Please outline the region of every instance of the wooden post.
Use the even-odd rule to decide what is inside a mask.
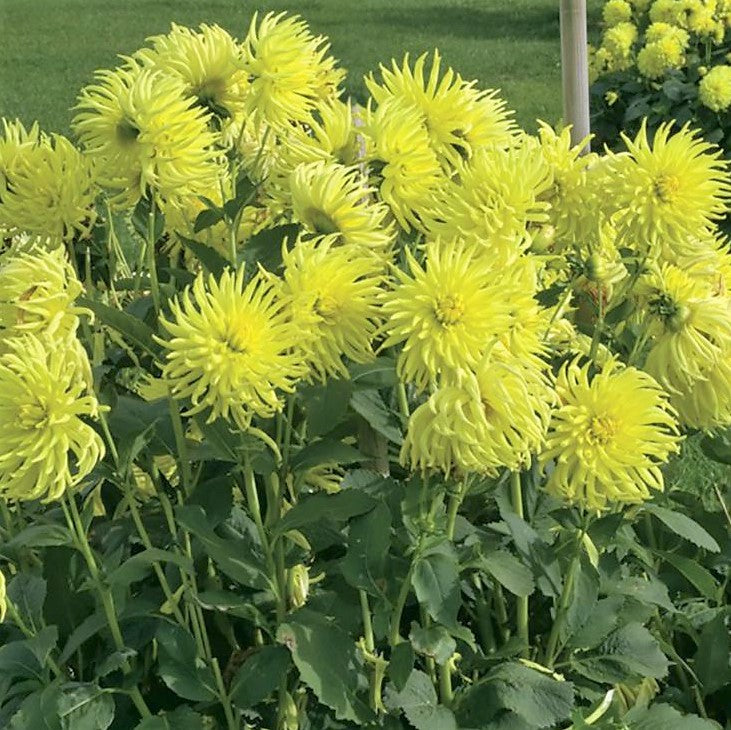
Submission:
[[[560,21],[563,109],[564,123],[572,125],[571,137],[574,145],[580,143],[590,132],[587,32],[587,21],[586,0],[560,0]],[[588,144],[584,151],[588,151]]]

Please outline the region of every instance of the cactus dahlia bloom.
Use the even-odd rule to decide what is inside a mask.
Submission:
[[[386,319],[384,329],[387,335],[383,348],[404,343],[396,366],[403,381],[414,382],[420,391],[444,377],[451,380],[460,370],[476,366],[488,348],[502,336],[508,336],[512,322],[512,299],[514,291],[498,273],[489,257],[461,243],[450,241],[427,243],[425,261],[422,266],[407,249],[407,259],[410,272],[396,270],[397,282],[385,298],[382,311]]]
[[[84,88],[80,94],[72,126],[86,150],[95,163],[99,179],[103,185],[119,191],[119,198],[132,205],[150,190],[166,198],[187,194],[203,194],[218,182],[220,171],[220,156],[214,147],[217,138],[208,125],[209,117],[186,92],[185,86],[179,77],[131,63],[124,67],[97,72],[97,82]]]
[[[680,448],[675,414],[668,402],[668,396],[650,375],[631,367],[625,368],[612,358],[591,378],[589,362],[581,368],[577,359],[564,365],[557,376],[556,390],[560,405],[553,413],[546,441],[546,448],[539,457],[544,468],[553,461],[546,486],[550,493],[589,510],[602,510],[614,504],[639,503],[650,498],[652,490],[663,490],[664,483],[660,466]]]
[[[250,85],[245,101],[246,112],[269,124],[285,126],[293,121],[306,122],[311,111],[321,100],[337,95],[338,87],[344,76],[344,72],[336,67],[336,61],[328,54],[329,44],[323,36],[316,37],[311,34],[306,23],[299,16],[285,17],[285,13],[276,14],[272,12],[265,15],[260,22],[257,13],[253,18],[247,35],[242,44],[242,68],[248,76]]]
[[[381,64],[380,69],[382,81],[379,85],[372,75],[366,78],[366,84],[373,97],[379,105],[392,98],[399,99],[417,110],[428,133],[433,148],[439,157],[446,162],[452,162],[464,155],[469,156],[475,148],[491,145],[501,146],[510,143],[514,136],[514,124],[504,101],[498,98],[495,91],[481,91],[475,88],[475,82],[466,82],[449,67],[441,78],[441,58],[436,50],[426,79],[425,66],[428,57],[426,53],[417,58],[412,71],[407,53],[400,68],[393,59],[391,70]]]
[[[28,144],[18,150],[12,165],[5,175],[4,189],[0,189],[0,225],[12,231],[24,232],[57,241],[70,240],[78,233],[89,231],[95,217],[93,205],[97,193],[91,162],[88,158],[80,153],[65,137],[53,134],[32,146]]]
[[[278,389],[290,393],[304,370],[295,349],[299,342],[300,334],[290,321],[286,309],[286,302],[277,296],[275,285],[258,275],[245,285],[243,268],[236,273],[226,270],[218,280],[201,274],[172,304],[172,320],[161,318],[161,323],[171,337],[158,341],[168,350],[161,374],[168,383],[175,399],[192,401],[188,416],[209,409],[208,423],[220,417],[233,420],[240,429],[247,429],[254,414],[269,417],[282,408]]]
[[[86,392],[85,374],[88,368],[83,351],[68,340],[51,340],[33,335],[24,335],[5,341],[6,351],[0,357],[0,491],[7,499],[25,501],[40,499],[47,501],[59,499],[88,475],[105,452],[101,437],[81,419],[98,417],[99,408],[95,395]]]
[[[239,117],[243,114],[244,96],[248,87],[247,75],[241,67],[240,49],[232,36],[219,26],[202,24],[199,31],[172,23],[170,33],[149,38],[152,48],[139,50],[135,57],[145,65],[179,77],[183,83],[185,95],[196,98],[199,105],[222,120]]]
[[[2,132],[0,136],[0,201],[2,196],[8,189],[12,175],[17,165],[22,165],[22,161],[36,149],[40,146],[48,146],[49,138],[40,131],[38,124],[34,123],[30,129],[26,130],[23,124],[18,120],[10,121],[2,118]]]
[[[300,355],[309,367],[312,378],[323,381],[329,376],[347,376],[347,369],[341,360],[344,356],[355,362],[367,362],[374,357],[371,343],[378,329],[379,315],[378,301],[382,276],[375,271],[373,259],[352,246],[337,246],[333,236],[316,240],[298,242],[291,251],[284,253],[284,281],[282,289],[299,342]]]
[[[429,136],[418,111],[398,98],[392,98],[379,105],[376,111],[368,109],[364,132],[368,147],[367,155],[373,183],[378,187],[381,197],[388,205],[401,226],[408,232],[412,226],[420,228],[425,206],[429,199],[444,182],[443,174],[436,155],[431,146]]]
[[[731,66],[727,65],[719,65],[714,67],[700,80],[699,87],[699,98],[702,104],[713,111],[718,112],[726,111],[731,105]]]
[[[679,421],[684,425],[694,428],[706,430],[731,425],[731,348],[716,362],[711,362],[701,366],[701,377],[684,391],[671,393],[671,403],[678,413]]]
[[[687,392],[697,380],[705,378],[704,372],[731,350],[731,298],[720,296],[714,296],[709,285],[701,279],[692,277],[688,272],[667,263],[645,278],[647,305],[650,315],[649,330],[653,337],[653,343],[644,368],[670,391]]]
[[[75,306],[75,300],[83,292],[83,288],[68,260],[64,249],[60,247],[50,251],[34,248],[27,252],[8,251],[0,256],[0,330],[3,336],[24,333],[44,333],[50,336],[75,334],[78,322],[78,315],[89,313],[86,309]]]
[[[627,22],[631,20],[633,12],[632,7],[626,0],[608,0],[602,10],[602,18],[605,25],[609,27],[614,26],[622,22]]]
[[[529,463],[531,454],[541,448],[550,416],[550,406],[553,400],[553,392],[544,375],[531,367],[527,367],[504,352],[496,357],[489,356],[482,361],[475,372],[462,371],[454,384],[442,386],[411,414],[406,437],[401,452],[401,462],[423,472],[435,470],[448,474],[453,471],[495,474],[501,466],[520,471]]]
[[[485,148],[477,150],[471,159],[457,164],[458,176],[444,184],[430,207],[427,223],[428,232],[436,237],[461,237],[483,248],[502,263],[512,263],[523,248],[529,246],[528,225],[548,222],[549,204],[541,199],[551,190],[552,170],[534,144],[523,143],[510,149]]]
[[[611,156],[608,163],[606,182],[606,195],[616,210],[613,220],[621,237],[650,245],[661,243],[663,239],[699,235],[726,214],[731,191],[727,163],[720,158],[721,152],[714,146],[697,137],[697,132],[685,126],[671,136],[672,123],[660,125],[651,144],[648,140],[645,123],[633,141],[622,134],[628,152]]]
[[[384,223],[389,210],[381,203],[369,200],[371,189],[366,186],[358,170],[344,167],[336,163],[314,162],[297,166],[289,178],[289,187],[293,217],[309,232],[320,235],[334,235],[342,243],[356,246],[364,252],[372,252],[380,255],[387,254],[393,238],[393,229]]]

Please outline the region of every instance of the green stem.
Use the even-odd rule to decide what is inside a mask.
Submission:
[[[605,311],[603,295],[601,288],[600,287],[598,297],[598,315],[591,343],[589,354],[589,359],[593,361],[596,356],[600,342],[601,337],[604,327]]]
[[[411,587],[411,580],[415,566],[415,560],[412,560],[411,564],[401,586],[391,617],[389,642],[392,649],[400,642],[400,625],[403,612]]]
[[[211,664],[220,700],[223,708],[228,730],[238,730],[239,725],[233,711],[232,705],[224,683],[218,660],[214,657],[211,657]]]
[[[175,441],[181,478],[185,494],[189,497],[192,487],[192,479],[191,466],[189,458],[182,419],[176,402],[173,397],[172,392],[169,392],[168,399],[169,410],[173,426],[174,437]]]
[[[439,666],[439,684],[441,705],[448,707],[452,704],[453,698],[453,692],[450,662],[448,660]]]
[[[156,265],[155,250],[156,239],[155,232],[155,203],[152,199],[148,220],[148,226],[146,246],[147,261],[150,279],[151,293],[156,314],[160,311],[161,302],[159,284]]]
[[[282,460],[284,471],[288,470],[291,444],[291,438],[293,429],[294,409],[296,396],[293,392],[287,399],[287,412],[285,418],[283,443],[282,452]]]
[[[450,494],[447,512],[447,519],[446,534],[449,540],[453,542],[457,515],[460,507],[468,491],[469,485],[466,477],[459,482],[456,490]]]
[[[528,658],[530,648],[529,625],[529,600],[528,596],[516,596],[516,614],[517,634],[524,646],[521,653],[524,658]],[[511,472],[511,495],[513,507],[517,515],[524,520],[524,513],[521,484],[520,476],[520,472]]]
[[[363,623],[365,648],[370,655],[375,655],[375,642],[370,607],[367,593],[363,590],[359,588],[359,596]],[[375,665],[369,677],[370,692],[369,693],[371,709],[375,711],[379,710],[379,705],[380,695],[378,685],[378,669]]]
[[[549,636],[545,652],[544,665],[550,669],[554,667],[558,652],[558,644],[561,632],[563,628],[571,601],[576,577],[580,564],[581,546],[584,532],[583,528],[576,539],[574,553],[561,592],[556,615]]]
[[[410,412],[405,384],[403,382],[399,382],[397,389],[398,400],[401,418],[404,427],[406,427],[410,418]]]
[[[88,540],[84,526],[73,496],[67,494],[61,503],[70,531],[74,535],[77,547],[84,557],[102,605],[111,635],[117,650],[121,651],[125,649],[125,644],[118,620],[112,591],[103,586],[100,579],[100,571]],[[129,694],[138,711],[143,718],[151,717],[152,715],[138,687],[135,685],[129,690]],[[122,663],[122,670],[125,675],[131,674],[132,668],[129,661],[125,659]]]

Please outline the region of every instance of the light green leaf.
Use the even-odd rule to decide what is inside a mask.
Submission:
[[[62,687],[63,693],[59,699],[57,709],[63,730],[106,730],[112,723],[114,719],[115,709],[114,699],[108,690],[104,690],[93,684],[78,684],[80,685]]]
[[[451,542],[446,540],[430,548],[421,555],[416,563],[412,576],[412,583],[418,599],[434,620],[451,629],[457,627],[457,615],[460,605],[459,566],[456,553]]]
[[[531,570],[519,560],[516,556],[504,549],[496,549],[485,554],[480,566],[489,573],[508,590],[515,595],[523,597],[532,594],[535,588]]]
[[[712,721],[703,719],[695,715],[686,715],[667,704],[661,703],[655,703],[650,708],[640,707],[634,708],[623,718],[632,730],[721,730],[720,725]]]
[[[387,706],[392,709],[401,709],[412,726],[418,730],[459,730],[453,713],[447,708],[439,705],[435,689],[429,677],[421,671],[413,670],[410,675],[403,689],[399,692],[389,691],[387,695]]]
[[[391,413],[385,404],[377,389],[357,390],[351,397],[350,404],[354,411],[364,418],[371,427],[377,432],[393,443],[399,444],[403,442],[401,431]]]
[[[691,542],[699,547],[703,548],[712,552],[720,552],[720,547],[716,541],[702,526],[686,515],[654,504],[646,504],[645,509],[662,522],[677,535]]]

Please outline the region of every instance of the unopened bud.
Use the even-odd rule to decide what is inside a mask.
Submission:
[[[306,604],[309,593],[310,580],[308,570],[306,566],[302,564],[294,565],[289,571],[288,580],[288,593],[290,606],[294,609],[300,608]]]

